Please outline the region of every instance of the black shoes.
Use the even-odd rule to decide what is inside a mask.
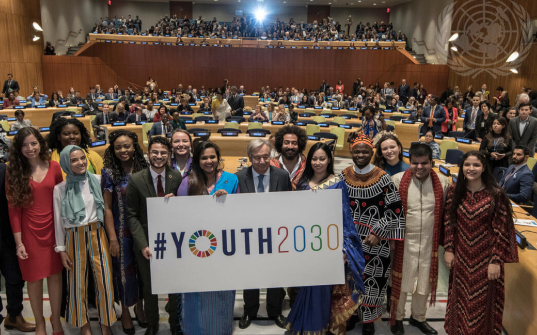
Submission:
[[[148,326],[148,322],[146,321],[141,321],[136,312],[136,308],[134,312],[135,314],[135,315],[138,325],[142,328],[147,328]]]
[[[156,325],[149,325],[146,330],[145,333],[145,335],[156,335],[158,333],[159,329],[159,325],[158,324]]]
[[[411,315],[409,321],[410,325],[417,327],[423,334],[428,335],[436,335],[439,333],[429,325],[426,321],[422,322],[416,321]]]
[[[127,335],[134,335],[135,333],[135,328],[133,327],[129,329],[125,328],[123,328],[123,332]]]
[[[348,332],[352,331],[355,327],[356,323],[359,322],[360,318],[360,316],[358,315],[352,315],[348,321],[346,323],[346,331]]]
[[[241,317],[241,318],[239,322],[239,327],[240,329],[244,329],[248,328],[251,325],[252,319],[251,317],[245,314]]]
[[[375,333],[375,329],[374,322],[369,322],[371,323],[365,323],[363,324],[362,335],[374,335]]]
[[[274,318],[275,324],[279,327],[283,329],[286,329],[287,320],[286,319],[283,315],[280,314]]]
[[[397,335],[403,335],[404,333],[403,321],[396,320],[396,324],[391,326],[391,330],[392,334]]]

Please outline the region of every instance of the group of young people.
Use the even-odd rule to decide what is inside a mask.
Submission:
[[[384,301],[388,300],[393,334],[402,334],[407,293],[412,293],[412,314],[410,323],[426,334],[437,334],[426,321],[427,298],[434,304],[438,271],[438,245],[445,245],[444,259],[450,270],[450,285],[445,327],[448,333],[481,334],[501,334],[504,293],[503,289],[504,263],[518,261],[511,208],[508,198],[492,177],[490,164],[481,152],[469,152],[463,158],[458,182],[452,186],[432,169],[433,152],[426,144],[414,145],[410,151],[410,166],[403,162],[401,144],[394,134],[384,134],[374,149],[371,137],[359,130],[348,138],[353,164],[336,176],[332,152],[326,144],[317,143],[304,155],[308,136],[302,128],[290,125],[281,128],[274,136],[274,145],[262,139],[252,140],[247,152],[252,167],[234,174],[224,171],[222,155],[217,145],[206,138],[194,138],[185,130],[175,129],[170,139],[156,136],[150,139],[146,159],[136,134],[123,129],[112,132],[103,158],[89,148],[90,139],[87,129],[77,119],[56,119],[46,139],[32,127],[22,128],[14,137],[6,174],[6,198],[22,278],[28,282],[28,292],[36,323],[36,334],[45,335],[45,322],[43,311],[43,279],[47,279],[52,314],[50,318],[55,335],[63,334],[60,316],[87,335],[91,332],[88,308],[93,302],[97,308],[103,334],[111,334],[110,326],[117,320],[114,302],[121,305],[121,320],[124,333],[132,335],[135,331],[129,308],[133,306],[138,323],[150,335],[159,331],[158,297],[151,294],[150,261],[152,253],[148,246],[147,197],[221,195],[243,192],[258,193],[262,192],[340,189],[343,196],[342,207],[331,210],[343,210],[345,285],[288,288],[292,309],[287,318],[281,315],[284,289],[270,289],[269,315],[278,326],[287,328],[295,334],[343,334],[362,319],[364,334],[375,334],[374,321],[382,317]],[[224,335],[233,333],[234,291],[170,294],[166,308],[172,333]],[[245,310],[238,327],[247,329],[259,310],[259,293],[245,293]],[[285,177],[281,186],[273,184],[276,175]]]

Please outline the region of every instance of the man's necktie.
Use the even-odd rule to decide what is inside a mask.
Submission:
[[[434,107],[431,107],[431,111],[430,115],[429,122],[428,126],[431,127],[433,127],[433,123],[434,111]]]
[[[264,180],[264,175],[259,175],[258,177],[259,181],[257,191],[259,193],[264,193],[265,191],[263,180]]]
[[[103,114],[103,124],[108,124],[108,119],[107,114]]]
[[[165,194],[162,183],[162,176],[160,175],[158,175],[157,188],[157,196],[160,197],[164,197],[165,195]]]

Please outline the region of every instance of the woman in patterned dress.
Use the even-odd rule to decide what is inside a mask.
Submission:
[[[444,328],[449,335],[459,334],[463,335],[494,334],[501,335],[504,300],[504,263],[518,262],[517,245],[510,201],[503,189],[498,186],[484,155],[477,151],[470,151],[464,155],[461,165],[458,182],[449,188],[444,214],[445,253],[444,258],[450,271],[447,308]]]
[[[126,205],[126,188],[130,175],[147,167],[147,163],[138,142],[138,138],[135,133],[124,130],[118,130],[111,133],[109,137],[110,144],[104,155],[104,166],[101,183],[105,205],[105,226],[110,242],[110,253],[112,257],[114,293],[114,301],[122,305],[122,314],[121,318],[124,332],[129,335],[133,335],[135,331],[128,308],[135,305],[135,314],[141,327],[147,327],[143,309],[141,280],[140,279],[133,249],[133,241],[125,213]]]

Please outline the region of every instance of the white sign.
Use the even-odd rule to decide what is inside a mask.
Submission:
[[[308,191],[226,195],[219,198],[212,196],[191,196],[168,198],[147,198],[149,235],[149,246],[153,255],[151,262],[152,293],[157,294],[213,291],[278,287],[344,284],[342,197],[341,190],[323,190],[316,192]]]

